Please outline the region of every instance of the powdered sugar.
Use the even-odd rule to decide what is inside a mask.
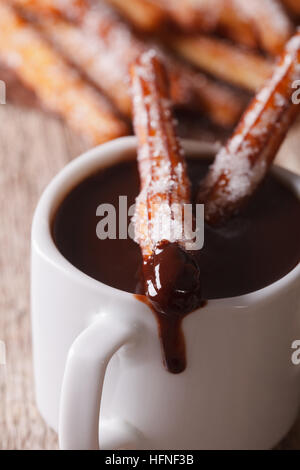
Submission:
[[[257,95],[248,108],[235,132],[224,148],[218,153],[206,179],[203,184],[200,193],[200,199],[206,202],[206,220],[220,220],[229,215],[241,205],[244,200],[251,196],[255,189],[263,178],[279,147],[287,131],[290,124],[298,112],[298,108],[294,107],[291,100],[293,90],[293,82],[295,78],[300,79],[299,61],[300,39],[300,33],[287,46],[286,52],[274,71],[273,75],[267,84]]]

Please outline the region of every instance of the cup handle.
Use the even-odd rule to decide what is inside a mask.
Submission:
[[[76,338],[69,351],[66,364],[61,393],[59,423],[59,436],[60,448],[64,450],[99,450],[99,417],[104,378],[109,361],[120,348],[134,339],[136,332],[132,326],[121,321],[116,322],[112,316],[106,315],[101,315]],[[117,426],[115,421],[113,428],[115,437],[109,439],[111,448],[122,448],[122,443],[133,437],[132,427],[128,425],[130,437],[126,435],[126,423],[121,422]]]

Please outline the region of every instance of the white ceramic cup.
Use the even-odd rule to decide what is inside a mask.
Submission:
[[[187,368],[183,373],[176,375],[169,373],[163,366],[156,320],[151,310],[132,295],[103,284],[82,273],[63,257],[54,244],[50,231],[50,222],[56,209],[70,189],[96,170],[125,159],[136,152],[136,140],[133,136],[113,141],[92,150],[71,162],[51,182],[42,196],[35,213],[32,232],[32,316],[36,396],[39,409],[47,423],[59,433],[61,449],[99,449],[121,449],[267,449],[275,445],[286,433],[296,418],[300,402],[300,368],[291,363],[291,343],[300,337],[300,264],[280,280],[261,290],[238,297],[209,301],[207,306],[185,317],[183,327],[186,342]],[[215,146],[184,140],[184,147],[188,156],[206,156],[215,152]],[[276,167],[275,172],[300,198],[300,177]]]

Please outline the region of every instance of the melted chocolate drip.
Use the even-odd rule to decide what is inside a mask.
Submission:
[[[183,318],[187,313],[202,305],[201,299],[213,299],[237,296],[260,289],[276,281],[285,275],[300,262],[300,201],[282,184],[274,176],[269,175],[244,210],[220,228],[205,227],[204,246],[200,251],[187,254],[176,245],[166,244],[162,251],[158,250],[145,268],[150,270],[149,277],[152,281],[153,291],[147,289],[151,302],[143,295],[137,297],[152,307],[157,319],[166,368],[173,372],[181,372],[185,367],[185,348],[181,325]],[[139,191],[139,178],[135,160],[121,163],[96,173],[82,182],[66,196],[53,219],[52,230],[55,243],[63,255],[75,266],[88,275],[106,284],[128,292],[142,294],[144,290],[142,259],[139,246],[130,239],[111,239],[99,240],[96,235],[96,226],[99,219],[96,215],[97,206],[102,203],[111,203],[117,210],[119,195],[128,195],[128,207],[133,204]],[[206,173],[209,161],[190,159],[188,163],[188,171],[195,195],[200,180]],[[156,282],[158,278],[164,288],[160,289]],[[159,277],[155,277],[155,269],[158,269]],[[199,265],[201,270],[201,280],[199,276]],[[117,234],[120,227],[117,223]],[[201,288],[202,295],[198,295]]]

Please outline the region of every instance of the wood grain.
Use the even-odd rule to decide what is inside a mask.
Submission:
[[[0,271],[1,275],[0,290],[0,340],[5,340],[7,351],[7,366],[0,366],[0,449],[57,449],[57,436],[46,425],[41,418],[35,404],[32,373],[29,296],[29,275],[30,229],[33,212],[41,192],[54,175],[72,158],[80,153],[86,146],[58,120],[35,109],[17,107],[3,104],[0,108],[0,163],[1,167],[0,180]],[[299,127],[294,129],[278,160],[300,173],[299,144]],[[279,449],[300,449],[300,419],[290,434],[280,445]]]
[[[0,184],[0,211],[1,215],[0,238],[0,270],[1,274],[0,291],[0,339],[5,340],[7,352],[7,364],[5,368],[5,376],[0,385],[0,449],[55,449],[57,445],[57,437],[45,424],[40,417],[35,405],[33,386],[31,351],[29,303],[29,273],[30,231],[33,212],[41,192],[53,176],[73,157],[83,150],[83,144],[56,119],[34,110],[14,107],[10,105],[2,105],[0,109],[0,163],[1,167]]]

